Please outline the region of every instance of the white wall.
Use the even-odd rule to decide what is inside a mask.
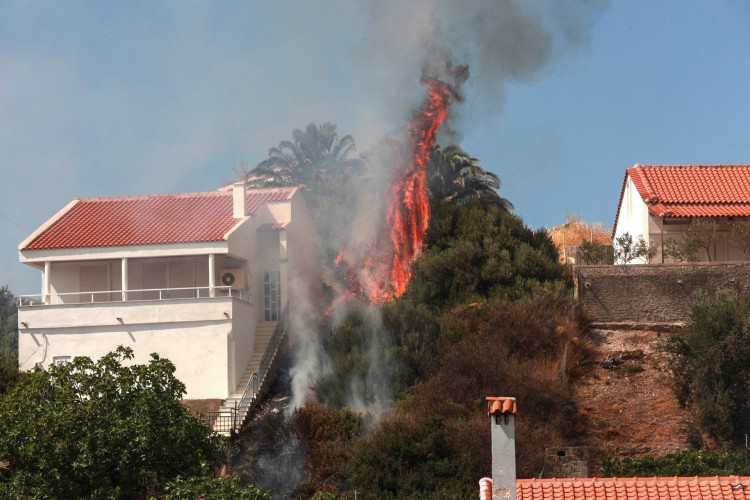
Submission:
[[[648,208],[634,185],[630,177],[628,175],[624,191],[617,223],[614,233],[615,240],[627,232],[637,241],[638,236],[642,236],[647,243],[649,242],[649,215]]]
[[[161,301],[79,304],[52,306],[28,306],[19,309],[19,361],[23,370],[31,369],[37,361],[48,367],[55,356],[86,356],[97,359],[120,345],[131,346],[135,352],[135,362],[142,363],[148,361],[150,353],[157,352],[175,364],[177,377],[186,384],[189,399],[224,398],[234,389],[229,373],[228,359],[238,354],[228,352],[229,336],[233,328],[233,320],[227,318],[224,311],[241,322],[250,306],[235,299],[222,297],[209,299],[178,299]]]
[[[232,347],[230,350],[229,382],[230,392],[236,389],[248,364],[254,353],[254,348],[256,328],[258,321],[257,308],[252,305],[244,303],[238,303],[233,312],[230,344]]]

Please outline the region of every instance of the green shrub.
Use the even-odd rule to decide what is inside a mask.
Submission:
[[[236,499],[249,500],[268,499],[272,498],[272,492],[253,484],[247,485],[242,484],[238,475],[234,475],[228,478],[223,478],[207,476],[197,476],[185,478],[178,477],[168,483],[165,488],[166,493],[165,500],[193,500],[200,498],[207,500],[219,500]]]
[[[674,391],[679,402],[692,408],[698,425],[713,438],[736,438],[750,429],[750,366],[747,362],[750,357],[750,302],[747,296],[741,296],[730,290],[723,289],[710,296],[704,293],[697,293],[692,304],[691,319],[686,331],[670,336],[666,349],[672,356],[670,363]]]
[[[351,465],[352,477],[352,486],[362,498],[382,499],[397,498],[468,498],[475,495],[475,481],[467,481],[466,476],[459,474],[460,464],[450,447],[446,425],[442,418],[435,416],[428,416],[416,422],[395,418],[384,423],[381,429],[359,445]]]
[[[641,477],[664,476],[725,476],[738,475],[745,476],[750,475],[750,452],[743,450],[733,451],[725,448],[720,452],[692,450],[670,454],[660,457],[651,457],[616,459],[606,455],[602,461],[602,472],[604,477]]]

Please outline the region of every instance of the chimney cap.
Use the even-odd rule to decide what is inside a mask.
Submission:
[[[515,415],[517,411],[516,398],[512,397],[486,397],[487,403],[488,403],[487,408],[488,415]]]

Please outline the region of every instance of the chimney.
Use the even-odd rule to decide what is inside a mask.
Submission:
[[[247,216],[246,207],[246,186],[244,182],[234,182],[233,185],[232,196],[233,194],[233,218],[242,218]]]
[[[488,414],[490,418],[492,454],[492,500],[516,500],[516,472],[515,449],[515,429],[516,399],[509,397],[487,397],[488,409]]]

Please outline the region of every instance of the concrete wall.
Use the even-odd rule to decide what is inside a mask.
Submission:
[[[733,288],[739,291],[750,291],[750,262],[730,262],[710,263],[700,262],[687,264],[618,265],[577,266],[574,269],[575,291],[579,310],[594,323],[684,323],[688,322],[693,293],[699,290],[711,292],[719,288]]]

